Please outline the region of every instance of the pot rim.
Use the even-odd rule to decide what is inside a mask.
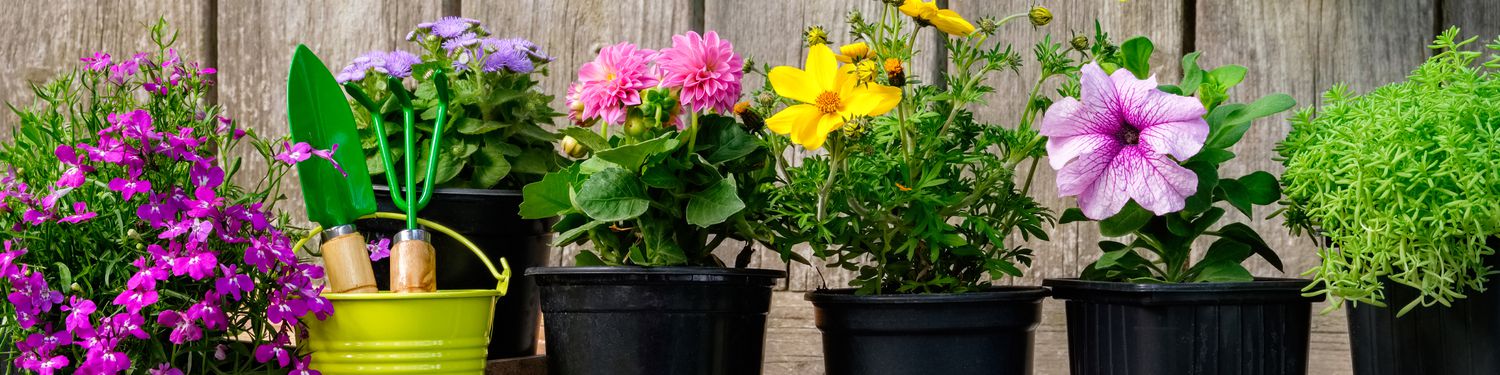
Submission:
[[[960,293],[904,294],[854,295],[855,288],[820,289],[804,293],[804,300],[819,304],[827,303],[844,304],[928,304],[951,303],[996,302],[1032,302],[1039,301],[1051,294],[1051,291],[1040,286],[992,286],[980,291]]]
[[[1278,291],[1302,290],[1313,282],[1309,279],[1256,277],[1254,281],[1246,282],[1167,283],[1140,283],[1086,280],[1078,278],[1049,278],[1043,280],[1043,286],[1055,289],[1064,289],[1098,291],[1132,293],[1184,293]]]
[[[740,276],[778,278],[785,278],[787,274],[784,270],[766,269],[711,267],[698,267],[676,266],[655,267],[633,266],[588,266],[554,267],[533,267],[526,269],[524,275],[529,276],[548,276],[609,275],[698,275],[721,276]]]
[[[474,298],[483,297],[487,298],[503,296],[504,292],[492,289],[462,289],[458,290],[439,290],[434,292],[418,293],[394,293],[387,291],[381,291],[374,293],[324,293],[320,295],[331,301],[383,301],[406,300],[453,299]]]
[[[494,196],[517,197],[522,195],[521,190],[511,189],[484,189],[462,188],[438,188],[433,190],[433,195],[459,195],[482,196]],[[382,184],[372,184],[373,190],[379,192],[389,192],[390,188],[386,185]]]

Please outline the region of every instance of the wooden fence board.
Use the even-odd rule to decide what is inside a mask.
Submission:
[[[150,42],[148,27],[162,17],[181,33],[176,45],[181,53],[208,63],[212,32],[208,25],[210,9],[205,2],[188,0],[158,1],[135,0],[119,2],[18,0],[6,3],[6,11],[0,14],[0,35],[6,35],[5,42],[0,42],[0,100],[19,106],[30,105],[34,96],[29,83],[42,83],[57,74],[83,66],[79,59],[96,51],[110,53],[116,59],[128,58],[136,52],[155,51],[155,46]],[[10,140],[10,129],[18,120],[6,109],[0,120],[0,139]]]
[[[1495,40],[1496,36],[1500,34],[1500,7],[1495,0],[1442,0],[1441,5],[1441,12],[1436,32],[1451,26],[1459,26],[1466,35],[1478,35],[1481,39],[1475,43],[1487,43]]]
[[[349,0],[312,2],[281,0],[277,1],[224,1],[218,3],[217,24],[220,84],[219,97],[229,116],[266,137],[279,137],[287,134],[286,111],[286,79],[293,49],[299,43],[308,45],[335,74],[357,56],[373,50],[415,49],[403,37],[420,22],[438,18],[441,14],[441,3],[437,1],[376,2]],[[304,217],[300,189],[296,188],[295,178],[281,181],[288,200],[283,203],[292,217],[300,221]],[[252,175],[264,170],[264,165],[246,163],[244,173]]]

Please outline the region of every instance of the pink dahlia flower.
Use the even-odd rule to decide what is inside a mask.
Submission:
[[[602,118],[608,124],[623,124],[626,116],[626,107],[641,104],[640,91],[657,85],[658,80],[650,74],[650,63],[656,53],[650,50],[640,49],[628,42],[602,48],[595,60],[581,66],[578,72],[578,98],[584,105],[582,119]]]
[[[662,85],[671,88],[680,88],[680,101],[695,113],[710,108],[721,114],[730,113],[741,92],[741,80],[743,73],[743,61],[733,50],[733,46],[729,41],[720,39],[716,32],[710,31],[701,36],[695,32],[673,36],[673,47],[662,50],[658,64],[662,73]]]
[[[1139,80],[1122,68],[1109,77],[1094,63],[1081,68],[1081,101],[1067,97],[1049,108],[1041,122],[1039,133],[1049,137],[1047,148],[1051,166],[1059,171],[1056,180],[1060,196],[1078,196],[1078,204],[1087,218],[1098,220],[1116,215],[1129,200],[1133,199],[1144,208],[1160,215],[1184,209],[1186,198],[1196,193],[1197,175],[1177,162],[1196,155],[1205,143],[1210,128],[1202,117],[1207,110],[1196,98],[1169,94],[1158,90],[1155,77]]]

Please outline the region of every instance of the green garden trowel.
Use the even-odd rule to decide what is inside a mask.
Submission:
[[[296,164],[309,219],[323,226],[321,251],[324,261],[329,293],[372,293],[378,291],[363,236],[353,226],[355,219],[376,212],[376,205],[359,134],[349,105],[340,86],[323,62],[304,45],[298,45],[295,50],[288,77],[288,118],[293,141],[307,143],[316,149],[324,150],[337,147],[332,156],[343,169],[343,174],[330,163],[316,157]]]

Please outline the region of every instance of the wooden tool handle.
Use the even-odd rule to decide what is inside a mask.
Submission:
[[[372,267],[363,236],[356,232],[338,236],[323,243],[321,249],[329,290],[334,293],[373,293],[378,291]]]
[[[420,240],[405,240],[393,244],[390,251],[390,283],[392,292],[399,293],[415,293],[432,292],[437,291],[435,269],[435,250],[428,242]]]

